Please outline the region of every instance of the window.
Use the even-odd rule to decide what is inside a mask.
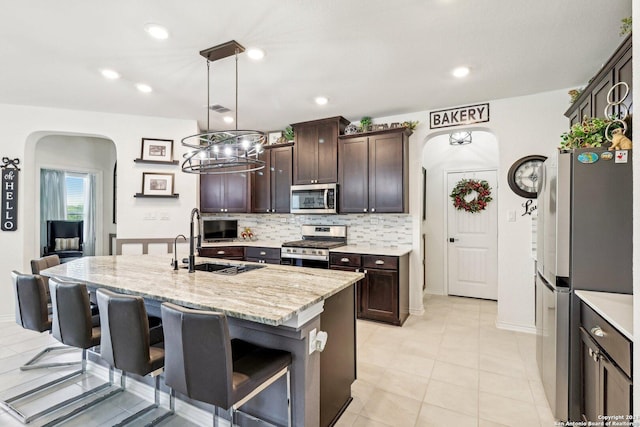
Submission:
[[[85,182],[87,178],[87,174],[76,174],[67,172],[65,175],[66,193],[66,220],[83,220],[85,213]]]

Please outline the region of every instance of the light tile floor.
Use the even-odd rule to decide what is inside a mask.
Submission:
[[[554,422],[539,379],[535,359],[535,335],[498,330],[495,325],[497,307],[495,302],[455,297],[426,296],[424,316],[410,316],[402,328],[365,321],[357,321],[358,351],[358,379],[352,387],[353,400],[337,424],[338,427],[390,426],[407,427],[446,426],[465,427],[535,426],[552,427]],[[24,330],[11,322],[0,322],[0,400],[68,372],[69,368],[62,368],[22,372],[18,368],[41,348],[57,343],[51,336]],[[65,424],[69,426],[111,426],[147,404],[142,398],[128,392],[114,397]],[[91,377],[60,388],[55,399],[78,392],[80,388],[94,385],[98,379]],[[0,426],[23,426],[14,417],[0,409]],[[162,426],[187,427],[195,425],[180,417],[174,417]],[[21,408],[33,410],[49,403],[44,400],[21,402]],[[28,424],[35,427],[41,426],[54,417],[45,417]],[[79,359],[78,351],[57,357]]]
[[[415,426],[460,427],[538,426],[551,427],[554,423],[539,377],[536,364],[535,335],[501,330],[495,327],[497,308],[496,302],[456,297],[426,296],[424,316],[410,316],[402,328],[359,320],[357,324],[358,378],[352,387],[353,401],[336,426],[341,427]]]

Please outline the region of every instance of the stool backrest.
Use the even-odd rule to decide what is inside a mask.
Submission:
[[[144,376],[148,373],[150,350],[149,324],[143,299],[140,297],[120,294],[104,289],[98,289],[96,293],[100,315],[101,332],[101,357],[117,369]]]
[[[50,255],[35,259],[30,261],[31,266],[32,274],[37,275],[37,278],[43,282],[48,296],[49,294],[49,288],[48,277],[40,275],[41,271],[60,264],[60,259],[58,255]]]
[[[80,283],[64,282],[53,278],[49,281],[50,287],[50,292],[53,309],[52,320],[53,320],[52,333],[54,337],[64,344],[75,347],[85,349],[93,346],[92,341],[92,329],[93,329],[89,296],[86,285]]]
[[[47,302],[47,295],[45,287],[42,281],[38,280],[37,276],[33,275],[22,274],[14,270],[11,274],[15,298],[15,314],[16,322],[24,328],[40,332],[51,330],[51,321],[49,320]]]
[[[161,307],[162,319],[165,335],[165,383],[171,387],[193,399],[227,408],[232,405],[233,367],[231,344],[226,316],[222,313],[193,310],[164,302]]]

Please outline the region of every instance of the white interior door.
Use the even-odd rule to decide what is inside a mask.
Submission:
[[[497,295],[497,178],[495,169],[487,171],[461,172],[447,172],[447,225],[448,235],[447,239],[448,287],[448,294],[462,296],[496,300]],[[474,213],[456,209],[449,195],[457,183],[462,179],[485,180],[490,184],[492,201],[488,203],[484,210]],[[477,194],[473,192],[466,197],[467,202],[474,199]]]

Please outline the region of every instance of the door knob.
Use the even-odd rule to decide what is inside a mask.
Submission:
[[[453,238],[449,238],[449,242],[453,243],[454,242],[458,241],[460,239]]]

